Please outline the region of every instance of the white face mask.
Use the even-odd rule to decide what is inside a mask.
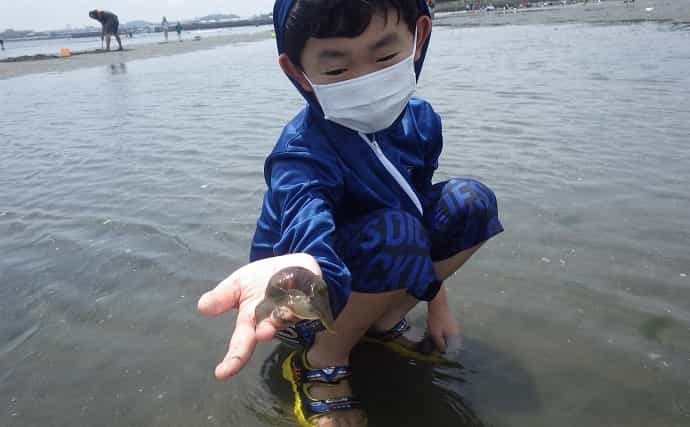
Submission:
[[[381,70],[356,78],[330,84],[316,85],[309,81],[320,104],[326,119],[364,134],[371,134],[390,127],[401,114],[415,91],[417,85],[414,60],[416,52],[416,30],[415,35],[412,55],[400,62]]]

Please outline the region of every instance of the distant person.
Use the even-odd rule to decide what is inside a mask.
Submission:
[[[182,42],[181,32],[182,34],[182,28],[183,30],[182,24],[178,21],[175,30],[176,28],[176,30],[178,37],[178,41]]]
[[[119,26],[119,19],[113,12],[98,10],[93,10],[88,13],[90,17],[100,22],[102,27],[101,39],[103,43],[104,37],[106,42],[106,48],[109,52],[110,46],[111,36],[115,37],[118,43],[120,52],[123,49],[121,40],[118,34]]]
[[[5,50],[4,41],[5,40],[0,39],[0,48],[3,52]]]
[[[168,41],[169,33],[169,25],[166,17],[163,17],[161,24],[162,29],[164,33],[164,37],[166,42]]]

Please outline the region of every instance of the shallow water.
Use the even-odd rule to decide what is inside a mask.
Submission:
[[[87,38],[37,40],[5,41],[5,50],[0,50],[0,60],[10,58],[32,55],[59,55],[60,49],[67,48],[74,52],[99,49],[103,48],[99,37],[86,37]],[[182,38],[185,42],[196,36],[207,37],[227,36],[233,34],[248,34],[270,30],[273,27],[264,25],[253,27],[243,27],[193,31],[183,31]],[[121,40],[125,49],[134,45],[160,43],[164,41],[163,33],[141,33],[129,38],[122,33]],[[178,37],[174,29],[169,32],[169,42],[178,42]],[[111,49],[117,49],[118,45],[116,40],[112,37],[111,44]]]
[[[374,426],[543,425],[686,426],[690,420],[690,199],[687,185],[690,174],[690,78],[688,74],[690,32],[665,23],[616,26],[562,25],[437,30],[419,90],[444,117],[445,148],[437,180],[464,174],[478,177],[497,190],[506,232],[486,246],[464,270],[448,282],[452,304],[462,316],[467,337],[465,349],[456,357],[463,367],[434,368],[405,360],[375,348],[362,347],[353,355],[357,382]],[[204,320],[195,313],[196,298],[245,261],[264,186],[261,166],[282,127],[302,102],[276,66],[271,40],[182,55],[57,74],[27,76],[0,82],[0,254],[0,404],[0,426],[132,425],[137,426],[291,426],[289,391],[278,373],[285,349],[262,344],[249,367],[229,383],[212,380],[213,363],[222,355],[231,318]],[[422,311],[411,318],[423,326]]]

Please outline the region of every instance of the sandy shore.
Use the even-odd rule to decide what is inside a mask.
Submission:
[[[496,11],[491,13],[481,12],[451,12],[437,14],[436,25],[459,26],[525,25],[544,24],[577,23],[625,23],[651,21],[681,23],[685,24],[690,23],[690,1],[684,0],[637,0],[633,8],[625,4],[620,0],[612,0],[599,3],[591,2],[587,4],[581,3],[565,6],[556,6],[541,8],[520,9],[513,12]]]
[[[0,61],[0,80],[30,74],[52,72],[62,72],[82,68],[105,66],[115,63],[123,63],[136,60],[175,55],[184,53],[213,48],[224,45],[261,40],[271,37],[271,31],[260,32],[260,33],[207,37],[197,41],[187,40],[180,42],[141,44],[129,47],[125,46],[125,50],[108,52],[100,50],[73,52],[73,56],[64,58],[41,55],[13,59]]]

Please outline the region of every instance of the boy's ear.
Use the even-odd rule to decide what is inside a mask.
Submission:
[[[432,27],[432,19],[428,16],[424,15],[419,17],[417,21],[417,42],[415,58],[414,59],[416,63],[419,60],[422,54],[422,49],[424,45],[427,41],[431,33]]]
[[[292,62],[286,54],[279,54],[278,61],[279,65],[285,74],[290,78],[295,81],[299,83],[303,90],[307,92],[312,92],[313,90],[310,83],[306,78],[302,70]]]

